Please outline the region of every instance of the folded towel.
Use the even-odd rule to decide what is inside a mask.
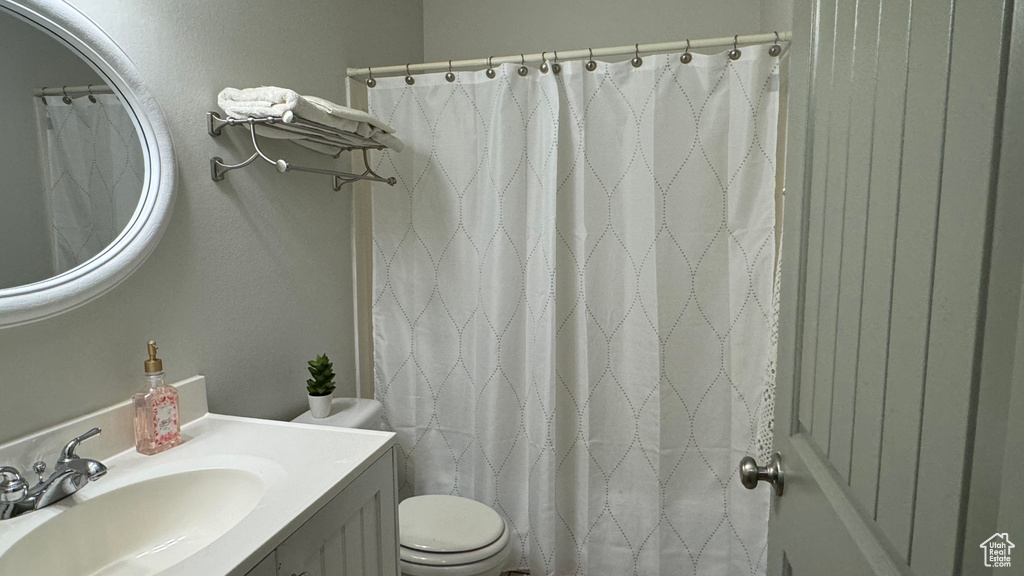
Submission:
[[[399,152],[404,148],[403,143],[395,136],[391,127],[365,112],[347,107],[313,96],[303,96],[292,90],[270,86],[242,89],[224,88],[218,96],[218,104],[230,118],[265,117],[283,117],[288,111],[307,121],[334,129],[359,135]],[[316,151],[332,155],[337,153],[337,147],[301,140],[302,135],[257,127],[257,131],[262,135],[275,138],[294,139],[300,144]],[[302,130],[301,124],[293,124],[289,128]]]
[[[384,132],[393,133],[396,131],[388,125],[366,112],[340,105],[324,99],[313,96],[299,96],[333,117],[341,119],[369,124]]]

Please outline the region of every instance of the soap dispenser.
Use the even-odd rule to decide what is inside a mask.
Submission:
[[[133,395],[136,447],[138,452],[147,455],[157,454],[180,444],[181,438],[179,419],[179,397],[176,388],[164,384],[164,374],[161,359],[157,358],[157,344],[151,340],[148,344],[148,359],[144,364],[146,381],[144,390]]]

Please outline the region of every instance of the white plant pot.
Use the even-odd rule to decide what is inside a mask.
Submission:
[[[308,401],[311,413],[314,418],[325,418],[329,415],[331,411],[333,395],[330,394],[322,396],[318,396],[308,395]]]

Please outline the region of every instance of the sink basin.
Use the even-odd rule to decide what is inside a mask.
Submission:
[[[250,472],[236,469],[203,469],[162,476],[124,486],[74,503],[20,538],[0,558],[0,574],[72,574],[76,576],[150,576],[158,573],[199,551],[235,526],[257,506],[266,488],[260,477]],[[103,480],[83,490],[83,495],[91,489],[101,489]]]

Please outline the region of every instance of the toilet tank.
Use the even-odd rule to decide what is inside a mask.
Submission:
[[[338,427],[374,430],[382,430],[382,424],[383,408],[381,403],[375,399],[353,398],[335,398],[332,402],[331,413],[325,418],[314,418],[309,410],[293,420],[293,422]]]

